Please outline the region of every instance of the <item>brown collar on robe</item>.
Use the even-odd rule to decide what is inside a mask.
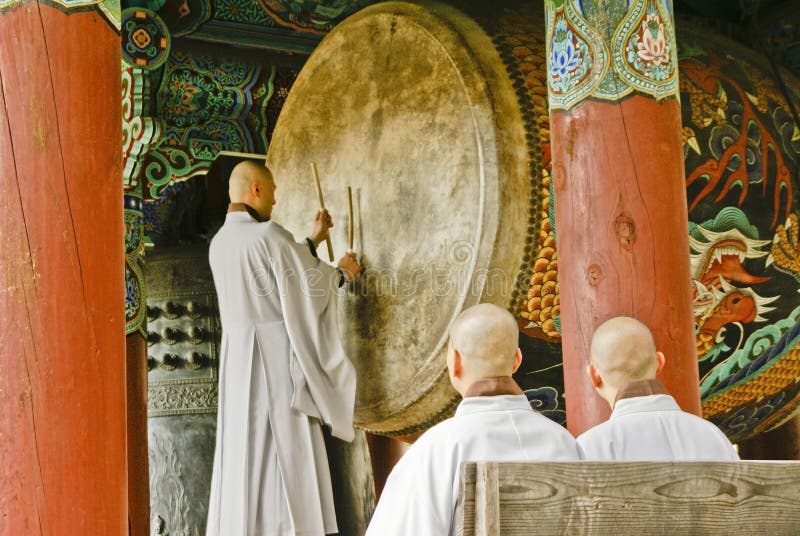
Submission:
[[[619,390],[615,399],[615,403],[620,400],[625,399],[660,394],[670,395],[662,383],[655,379],[650,380],[642,380],[631,382],[625,385]]]
[[[229,203],[227,213],[236,212],[248,212],[255,220],[259,222],[263,222],[267,221],[260,216],[255,209],[245,203],[235,203]]]
[[[521,395],[523,392],[516,382],[511,377],[505,376],[493,377],[480,379],[470,385],[464,395],[464,398],[482,396],[515,395]]]

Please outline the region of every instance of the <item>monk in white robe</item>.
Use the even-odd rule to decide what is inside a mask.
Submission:
[[[657,350],[650,330],[638,320],[626,317],[617,317],[604,322],[593,335],[587,372],[597,391],[611,406],[612,412],[609,420],[583,433],[577,438],[587,460],[608,461],[731,461],[739,459],[737,452],[725,435],[713,424],[695,415],[683,412],[656,377],[665,364],[665,355]]]
[[[324,239],[332,222],[326,211],[317,212],[312,237],[298,245],[289,232],[269,219],[275,200],[275,183],[267,167],[248,161],[238,164],[231,175],[229,193],[232,202],[224,224],[210,244],[210,263],[216,288],[222,325],[219,371],[219,402],[215,451],[207,527],[207,536],[320,535],[337,532],[329,469],[320,423],[329,425],[333,435],[348,441],[354,437],[352,422],[356,381],[355,371],[343,350],[337,325],[336,288],[342,278],[353,279],[360,269],[353,254],[348,252],[335,269],[316,258],[315,246]]]
[[[520,365],[522,357],[518,345],[518,326],[512,315],[503,308],[489,304],[481,304],[463,311],[451,328],[447,362],[451,383],[463,398],[453,417],[433,427],[423,434],[404,455],[390,474],[367,531],[367,536],[443,536],[455,533],[454,516],[457,505],[460,469],[461,462],[476,461],[570,461],[580,459],[579,449],[573,437],[562,427],[534,411],[522,391],[510,376]]]

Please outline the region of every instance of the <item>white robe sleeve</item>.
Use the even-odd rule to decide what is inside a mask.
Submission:
[[[577,442],[582,454],[583,459],[589,461],[613,461],[619,459],[614,450],[614,445],[609,434],[602,434],[602,428],[597,427],[586,431],[577,438]]]
[[[451,533],[455,507],[454,494],[457,490],[458,482],[456,475],[458,468],[457,456],[449,454],[445,445],[441,445],[441,452],[429,443],[413,445],[403,456],[393,469],[386,483],[367,530],[366,536],[421,536],[426,535],[446,536]]]
[[[278,286],[283,317],[292,348],[291,374],[294,387],[291,407],[313,417],[317,417],[330,426],[333,435],[350,442],[354,437],[353,416],[356,382],[355,370],[344,352],[339,334],[337,315],[337,293],[339,272],[311,255],[307,245],[295,243],[288,232],[276,226],[283,235],[272,257],[273,267]]]

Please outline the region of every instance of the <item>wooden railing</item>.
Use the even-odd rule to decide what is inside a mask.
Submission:
[[[644,462],[500,463],[489,462],[465,463],[461,469],[459,504],[456,514],[457,533],[464,536],[569,535],[673,535],[756,536],[800,535],[800,462],[678,462],[666,463]]]

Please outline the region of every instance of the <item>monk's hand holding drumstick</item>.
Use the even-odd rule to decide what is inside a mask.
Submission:
[[[319,246],[324,241],[328,238],[330,228],[334,227],[333,221],[327,209],[319,209],[315,216],[313,233],[308,237],[314,242],[315,246]],[[362,267],[358,264],[355,252],[349,249],[345,254],[338,262],[337,267],[341,269],[348,281],[352,281],[357,275],[361,271]]]
[[[319,204],[321,210],[325,210],[324,198],[318,173],[316,165],[313,161],[310,165],[311,166],[312,174],[315,184],[318,197]],[[329,260],[332,261],[334,260],[334,256],[330,237],[326,235],[324,239],[325,239],[329,256]]]
[[[353,250],[354,230],[352,192],[349,186],[346,189],[348,200],[349,213],[348,230],[348,249],[345,255],[339,260],[338,267],[345,273],[351,282],[363,268],[357,262],[356,254]]]
[[[329,229],[333,227],[333,221],[327,209],[322,208],[317,211],[315,216],[313,230],[309,238],[314,242],[315,246],[319,246],[328,237]]]
[[[349,281],[352,281],[362,269],[357,260],[355,251],[349,250],[340,258],[337,265],[345,274]]]

